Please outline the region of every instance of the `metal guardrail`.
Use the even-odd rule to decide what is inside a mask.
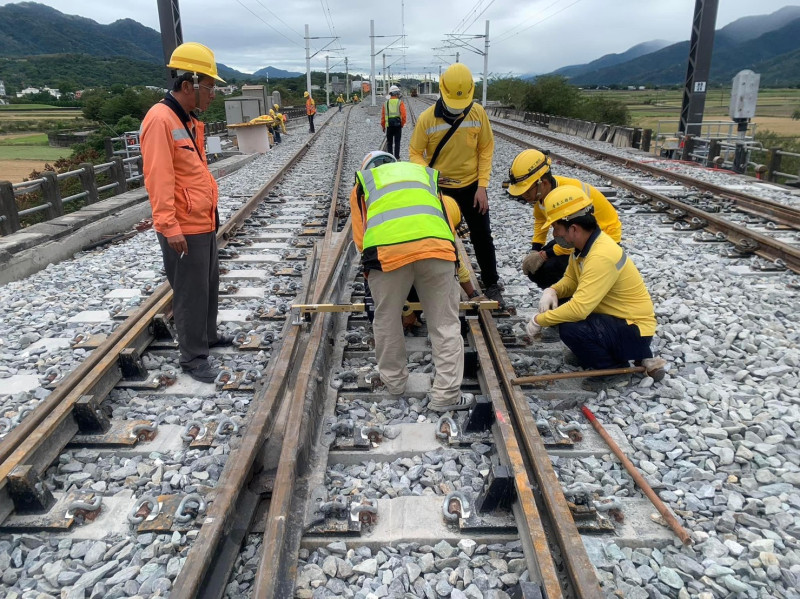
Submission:
[[[0,235],[9,235],[22,228],[20,219],[34,214],[45,212],[47,221],[65,214],[64,205],[84,198],[87,204],[93,204],[101,200],[101,195],[113,190],[113,196],[128,191],[130,183],[142,180],[142,160],[140,155],[127,158],[115,157],[109,162],[101,164],[82,163],[79,169],[63,173],[45,172],[40,178],[13,184],[7,181],[0,181]],[[32,193],[41,193],[41,204],[22,210],[18,209],[17,198]],[[78,179],[82,187],[81,191],[65,197],[62,196],[60,184],[74,179]],[[98,186],[98,175],[106,174],[109,182]]]

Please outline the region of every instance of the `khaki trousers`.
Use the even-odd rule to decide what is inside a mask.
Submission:
[[[423,259],[388,272],[373,270],[369,271],[369,284],[375,303],[373,330],[377,360],[381,379],[389,392],[395,395],[402,395],[408,378],[407,359],[401,316],[402,309],[412,285],[416,289],[425,314],[436,372],[430,398],[432,403],[449,404],[460,397],[460,388],[463,377],[463,341],[460,330],[458,306],[460,296],[454,262],[437,259]]]

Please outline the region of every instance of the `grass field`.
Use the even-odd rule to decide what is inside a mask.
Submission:
[[[661,122],[661,130],[673,131],[677,128],[675,123],[679,120],[682,100],[682,90],[615,90],[601,91],[585,90],[584,94],[600,94],[623,102],[628,106],[634,126],[657,130]],[[757,130],[768,129],[783,137],[800,137],[800,121],[791,119],[793,111],[800,109],[800,89],[764,89],[760,91],[754,122],[757,126]],[[729,121],[730,89],[712,89],[707,93],[705,106],[704,121],[719,120]]]
[[[27,111],[32,110],[40,110],[50,108],[50,109],[59,108],[54,106],[39,104],[9,104],[5,105],[0,105],[0,112],[5,111],[7,112],[21,110]]]
[[[28,134],[0,136],[0,180],[7,180],[12,182],[19,182],[33,170],[39,170],[48,162],[53,162],[59,158],[69,156],[72,151],[68,148],[55,148],[48,145],[47,135],[43,133]]]

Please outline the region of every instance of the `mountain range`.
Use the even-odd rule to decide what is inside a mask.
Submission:
[[[9,87],[38,86],[69,81],[81,87],[121,82],[137,85],[160,83],[164,75],[161,38],[158,32],[131,19],[121,19],[105,26],[87,18],[63,13],[48,6],[33,2],[0,5],[0,77]],[[761,74],[761,86],[796,85],[800,83],[800,6],[787,6],[771,14],[743,17],[716,31],[710,78],[711,83],[728,83],[739,70],[748,68]],[[605,55],[588,63],[563,67],[551,73],[567,77],[573,84],[585,86],[632,85],[679,85],[684,82],[689,48],[689,41],[673,43],[663,40],[654,40],[638,44],[621,53]],[[219,73],[224,79],[243,82],[252,79],[276,79],[297,77],[302,74],[267,66],[250,75],[218,63]]]
[[[131,19],[124,19],[105,25],[84,17],[65,14],[51,7],[33,1],[0,6],[0,78],[13,85],[34,85],[53,84],[60,80],[70,79],[81,85],[101,85],[104,72],[111,79],[116,77],[108,68],[124,64],[133,84],[159,84],[163,78],[163,67],[153,68],[164,63],[160,33]],[[291,78],[302,74],[267,66],[251,74],[238,71],[218,62],[218,70],[224,79],[244,80],[268,77],[272,79]],[[81,69],[68,69],[66,73],[54,74],[56,69],[47,68],[50,60],[62,64],[76,61],[87,75],[81,78]]]
[[[800,81],[800,6],[787,6],[771,14],[744,17],[716,30],[711,65],[710,82],[727,84],[741,69],[750,69],[761,74],[761,86],[797,85]],[[566,76],[572,84],[585,86],[632,85],[681,85],[685,80],[689,50],[689,41],[674,43],[655,40],[635,46],[620,54],[611,54],[586,64],[563,67],[550,74]]]

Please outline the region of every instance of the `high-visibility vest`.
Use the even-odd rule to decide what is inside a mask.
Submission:
[[[420,165],[404,162],[397,162],[358,172],[357,177],[362,187],[367,211],[363,242],[364,249],[393,245],[429,238],[437,238],[454,242],[454,236],[447,219],[438,188],[438,171]]]
[[[401,115],[400,110],[400,100],[398,99],[392,98],[386,101],[385,110],[385,118],[388,125],[390,120],[395,119],[395,122],[390,124],[400,124]]]

